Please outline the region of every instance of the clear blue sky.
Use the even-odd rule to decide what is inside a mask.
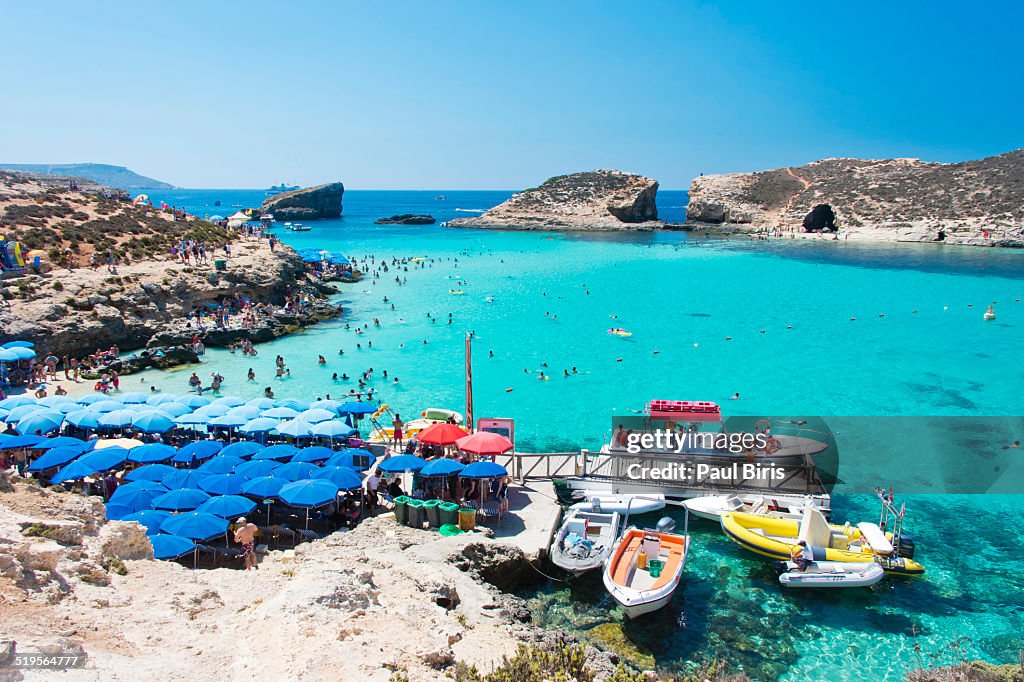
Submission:
[[[631,2],[277,2],[4,3],[4,75],[0,108],[0,161],[25,163],[106,162],[187,187],[260,187],[283,181],[303,185],[340,178],[351,188],[512,189],[535,185],[551,175],[595,168],[620,168],[655,177],[664,188],[685,189],[696,174],[766,169],[837,156],[906,157],[955,162],[1024,147],[1021,40],[1024,5],[1014,2]]]

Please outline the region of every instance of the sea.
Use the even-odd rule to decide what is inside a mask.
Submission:
[[[895,491],[927,573],[918,579],[886,579],[871,589],[783,591],[769,563],[733,544],[710,522],[691,519],[692,548],[683,583],[669,607],[633,622],[626,621],[593,574],[570,582],[557,574],[523,593],[538,625],[571,631],[645,667],[685,672],[699,659],[717,659],[757,680],[897,680],[912,668],[974,660],[1016,664],[1024,643],[1024,495],[1024,450],[999,447],[1024,436],[1024,362],[1024,253],[987,248],[788,239],[766,241],[697,237],[682,232],[608,233],[510,232],[442,227],[443,220],[474,216],[510,197],[511,191],[346,191],[341,219],[311,222],[309,232],[275,230],[282,240],[308,256],[418,260],[341,288],[342,317],[259,347],[256,359],[209,348],[199,373],[225,375],[224,393],[254,398],[270,385],[279,397],[337,397],[355,387],[355,378],[370,367],[379,397],[407,420],[429,406],[465,410],[465,335],[471,333],[475,416],[515,418],[518,450],[542,452],[597,448],[608,437],[616,415],[635,414],[652,398],[714,400],[730,415],[810,415],[840,424],[850,455],[839,463],[840,485],[833,498],[833,520],[875,520],[879,509],[870,487],[900,481]],[[261,190],[154,190],[150,197],[207,217],[259,205],[267,195]],[[173,393],[185,393],[192,367],[143,375],[147,382]],[[663,190],[658,193],[659,214],[669,222],[683,221],[687,193]],[[429,226],[374,225],[375,219],[402,213],[429,214],[439,222]],[[866,444],[888,433],[900,465]],[[273,380],[277,355],[285,357],[291,376]],[[994,302],[997,320],[985,321],[982,313]]]

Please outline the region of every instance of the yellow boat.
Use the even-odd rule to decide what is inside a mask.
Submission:
[[[861,523],[856,526],[847,523],[842,526],[828,524],[821,512],[808,507],[800,520],[775,518],[739,512],[725,512],[721,518],[721,527],[728,537],[741,546],[760,555],[782,561],[789,561],[793,549],[801,539],[806,542],[803,556],[813,561],[856,562],[877,562],[886,572],[904,575],[919,575],[924,573],[924,567],[912,559],[900,556],[892,544],[892,534],[884,532],[874,523]]]

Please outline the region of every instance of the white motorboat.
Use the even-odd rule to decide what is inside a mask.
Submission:
[[[584,497],[582,501],[572,506],[586,511],[610,513],[610,512],[638,514],[647,513],[664,509],[666,503],[664,494],[613,494],[596,491],[592,494],[585,490],[583,491],[574,491],[574,498]]]
[[[830,498],[826,495],[807,495],[801,496],[773,495],[732,494],[704,496],[687,500],[682,504],[695,516],[719,523],[724,512],[741,512],[779,518],[799,520],[805,508],[812,507],[819,510],[827,517],[830,511]]]
[[[304,225],[300,223],[294,223],[290,229],[293,231],[302,232],[312,230],[309,226]]]
[[[550,548],[550,558],[555,565],[575,575],[600,567],[609,556],[619,534],[620,518],[618,512],[600,513],[573,507],[569,511]]]
[[[811,561],[805,570],[801,570],[795,562],[788,562],[779,562],[780,569],[779,582],[786,587],[866,587],[874,585],[881,580],[885,573],[881,565],[873,562],[857,562]]]
[[[674,522],[667,517],[658,522],[658,530],[642,530],[630,527],[615,546],[603,572],[603,582],[608,592],[622,607],[627,617],[632,619],[657,610],[668,604],[680,583],[691,540],[686,534],[673,534]]]

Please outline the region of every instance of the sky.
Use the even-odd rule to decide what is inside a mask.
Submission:
[[[280,183],[307,185],[340,179],[354,189],[515,189],[533,186],[556,174],[612,167],[653,177],[666,189],[685,189],[699,173],[743,172],[798,165],[826,157],[910,157],[949,162],[994,155],[1024,146],[1024,79],[1019,38],[1024,2],[811,3],[650,1],[646,2],[315,2],[30,3],[6,1],[3,7],[5,65],[0,110],[0,163],[112,163],[181,187],[254,188]]]

